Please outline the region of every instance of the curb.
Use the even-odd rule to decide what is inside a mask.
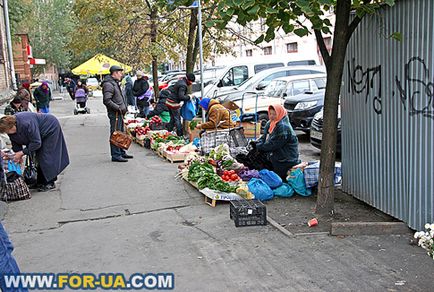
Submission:
[[[411,230],[404,222],[337,222],[331,224],[331,230],[330,234],[334,236],[342,236],[365,235],[387,235],[410,234]]]

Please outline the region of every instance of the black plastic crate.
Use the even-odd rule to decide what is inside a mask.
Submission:
[[[245,226],[250,226],[265,225],[267,224],[266,213],[266,207],[261,201],[257,200],[235,200],[231,201],[230,210],[230,219],[234,220],[236,227]]]

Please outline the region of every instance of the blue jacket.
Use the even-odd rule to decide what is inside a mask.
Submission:
[[[288,162],[294,164],[299,164],[298,140],[297,136],[290,123],[287,116],[281,120],[281,121],[277,123],[275,128],[271,134],[268,133],[270,122],[267,122],[266,127],[265,125],[264,133],[259,140],[256,146],[257,150],[267,153],[271,162]]]

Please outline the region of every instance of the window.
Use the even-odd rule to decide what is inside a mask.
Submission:
[[[315,83],[317,88],[320,89],[325,89],[326,87],[326,79],[324,78],[316,78],[318,79],[314,79],[314,83]]]
[[[303,80],[299,81],[294,81],[293,84],[293,90],[292,94],[293,96],[304,93],[311,90],[310,89],[309,80]]]
[[[261,71],[268,69],[280,67],[284,67],[284,64],[282,63],[269,63],[267,64],[259,64],[254,66],[254,68],[255,74]]]
[[[241,66],[233,68],[234,84],[234,85],[238,85],[244,81],[248,79],[248,70],[247,66]]]
[[[287,53],[294,53],[298,52],[298,43],[296,42],[291,42],[293,43],[288,43],[287,46]]]
[[[289,75],[287,76],[293,76],[300,75],[311,74],[311,70],[291,70],[290,72],[289,70]]]
[[[252,49],[249,49],[244,52],[246,52],[246,56],[249,57],[253,56],[252,55]]]
[[[248,79],[248,70],[247,66],[239,66],[233,68],[229,70],[223,78],[222,80],[223,86],[234,86],[238,85],[247,79]]]
[[[264,55],[272,55],[272,46],[267,46],[269,47],[264,47],[263,49]]]
[[[281,71],[269,75],[258,83],[257,88],[258,90],[262,90],[263,89],[270,84],[271,81],[277,78],[281,77],[285,77],[286,75],[286,71]]]

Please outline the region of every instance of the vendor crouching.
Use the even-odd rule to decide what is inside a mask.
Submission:
[[[207,113],[207,123],[199,124],[195,127],[198,129],[206,130],[225,129],[232,128],[236,125],[231,119],[229,110],[219,103],[219,101],[215,99],[203,98],[199,104]]]
[[[281,105],[271,105],[268,109],[269,120],[265,126],[264,133],[259,140],[251,144],[259,151],[264,153],[273,166],[273,171],[276,173],[285,181],[289,170],[294,166],[300,163],[298,147],[298,139],[289,121],[285,108]]]

